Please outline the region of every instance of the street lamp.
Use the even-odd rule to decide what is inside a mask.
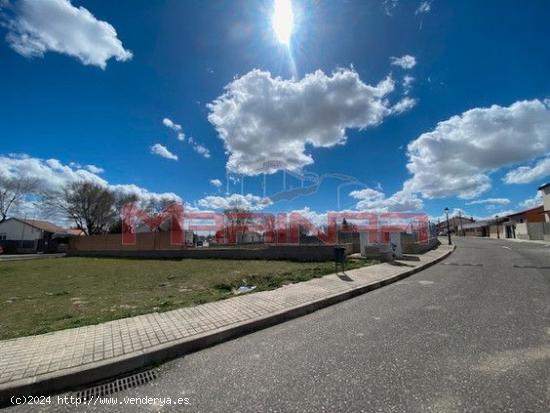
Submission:
[[[446,207],[444,210],[446,214],[447,228],[448,241],[448,245],[452,245],[451,239],[450,228],[449,217],[448,215],[449,209]]]
[[[496,227],[497,235],[497,239],[500,239],[499,229],[498,220],[499,216],[497,215],[495,215],[496,221]]]

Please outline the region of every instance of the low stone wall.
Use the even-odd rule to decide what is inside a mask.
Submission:
[[[117,250],[112,249],[81,250],[71,249],[67,255],[71,256],[102,257],[140,258],[157,259],[181,259],[185,258],[206,259],[238,259],[247,260],[251,259],[266,260],[314,261],[330,261],[334,260],[334,246],[326,245],[264,245],[256,247],[224,247],[218,248],[214,247],[202,248],[184,248],[176,250],[141,250],[120,248]],[[344,245],[347,254],[351,254],[352,250],[351,244]]]
[[[184,245],[172,245],[169,232],[148,232],[135,234],[135,243],[132,245],[122,245],[122,234],[110,234],[75,237],[70,238],[69,243],[69,251],[72,252],[82,251],[86,252],[97,251],[139,251],[162,250],[181,250],[187,247]]]
[[[415,234],[407,234],[401,233],[401,245],[403,254],[421,254],[426,252],[436,247],[439,243],[438,238],[431,238],[426,241],[422,242],[417,241]]]
[[[538,223],[527,223],[527,228],[530,240],[544,240],[544,223],[540,222],[536,222]]]

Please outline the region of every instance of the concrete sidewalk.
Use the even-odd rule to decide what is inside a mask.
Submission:
[[[453,251],[454,246],[441,245],[436,249],[422,255],[415,256],[413,260],[399,261],[393,264],[381,264],[349,271],[344,278],[335,274],[269,291],[265,291],[236,297],[224,300],[162,313],[155,313],[89,326],[59,331],[46,334],[0,341],[0,404],[9,402],[10,397],[17,394],[36,395],[90,383],[125,373],[224,341],[310,312],[377,288],[408,276],[444,258]]]
[[[16,261],[25,260],[44,259],[61,258],[66,256],[66,253],[47,253],[45,254],[41,253],[39,254],[0,254],[0,261]]]
[[[509,239],[511,238],[503,238],[499,239],[496,240],[500,240],[513,242],[520,243],[527,243],[536,244],[544,246],[550,246],[550,241],[534,240],[511,239]]]

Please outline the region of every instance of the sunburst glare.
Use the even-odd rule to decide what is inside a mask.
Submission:
[[[274,0],[274,6],[272,18],[272,27],[276,37],[279,42],[287,47],[289,46],[294,26],[294,18],[291,0]]]

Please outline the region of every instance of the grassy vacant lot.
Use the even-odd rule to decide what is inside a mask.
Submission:
[[[45,333],[50,331],[92,324],[157,311],[163,311],[217,300],[233,296],[232,289],[245,283],[258,286],[256,291],[278,288],[284,284],[303,281],[334,272],[334,263],[304,263],[281,261],[256,261],[192,259],[178,260],[152,260],[97,258],[78,258],[49,259],[9,262],[0,262],[0,339]],[[348,269],[371,264],[361,260],[348,262]]]

